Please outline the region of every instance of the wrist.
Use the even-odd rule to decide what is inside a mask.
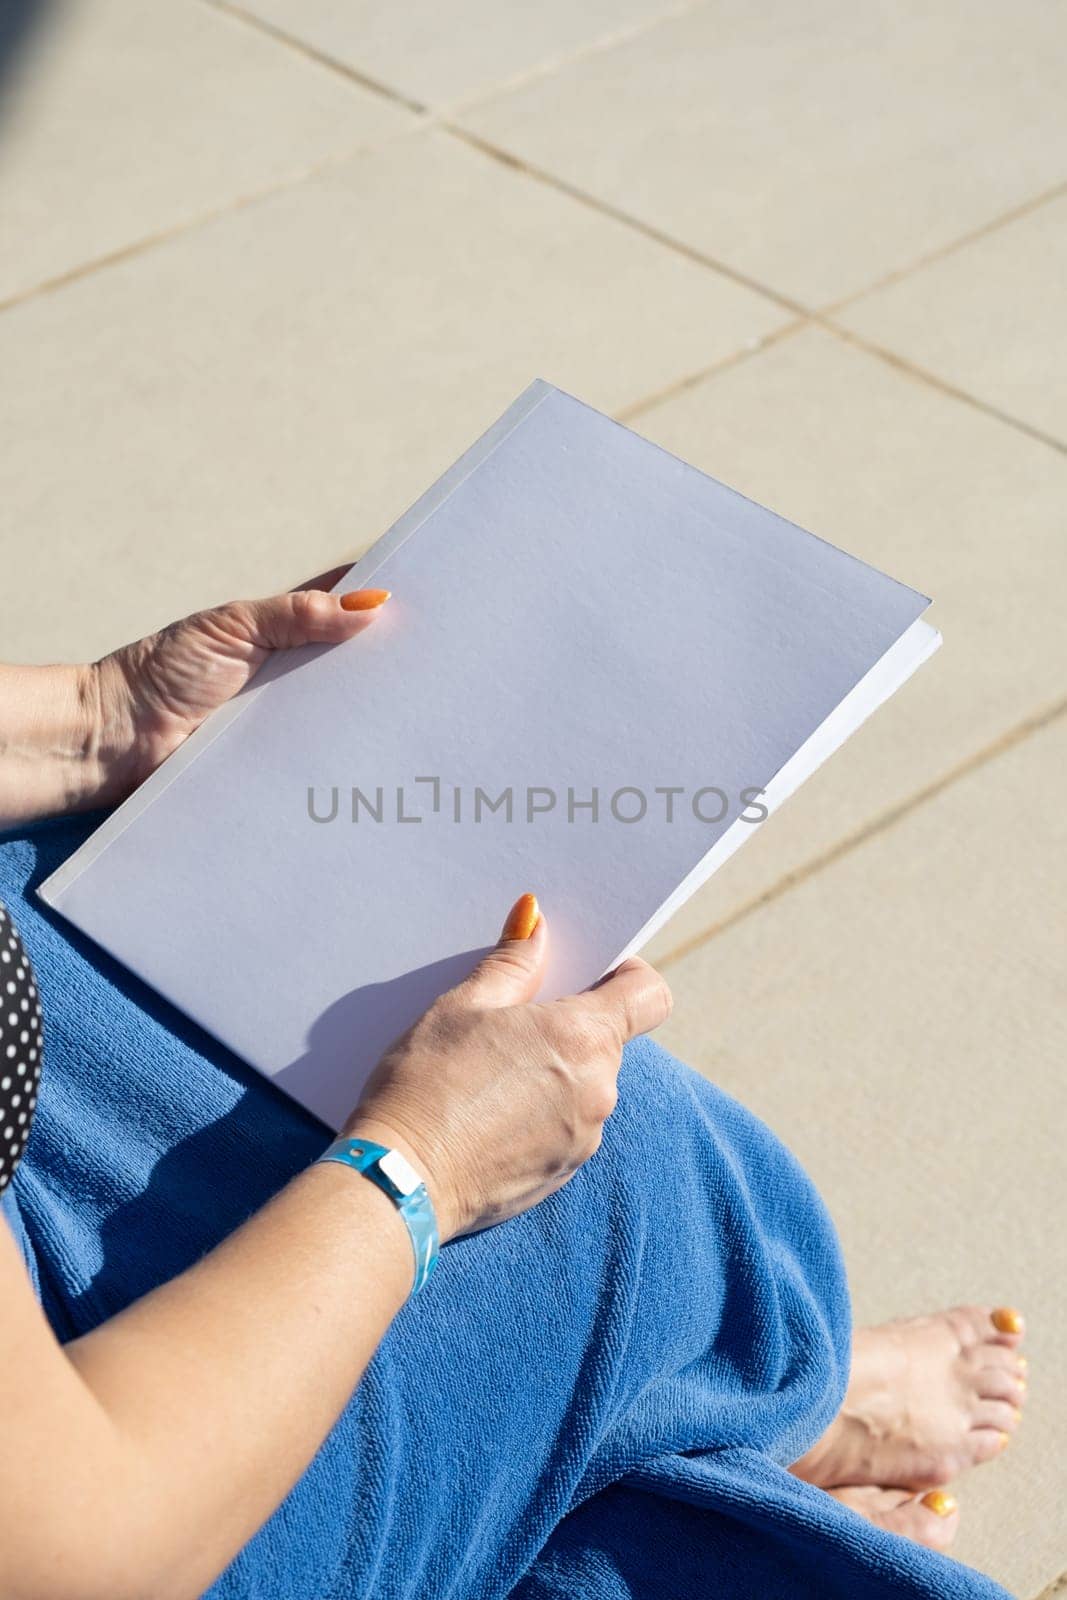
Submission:
[[[413,1258],[412,1294],[417,1293],[428,1281],[438,1260],[441,1242],[436,1212],[424,1179],[409,1159],[395,1144],[387,1145],[361,1134],[341,1134],[318,1158],[318,1164],[343,1166],[353,1170],[382,1193],[401,1219],[408,1234]]]
[[[101,746],[98,711],[99,699],[93,668],[87,665],[63,665],[0,667],[0,807],[4,820],[20,821],[92,807],[101,786]]]
[[[426,1187],[436,1215],[439,1235],[442,1244],[454,1236],[458,1229],[455,1206],[449,1187],[437,1164],[428,1159],[424,1144],[416,1141],[400,1130],[395,1122],[389,1122],[372,1115],[363,1115],[357,1111],[345,1124],[340,1136],[352,1139],[365,1139],[398,1151],[404,1156]]]

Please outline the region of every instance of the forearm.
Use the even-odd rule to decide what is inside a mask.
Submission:
[[[42,1552],[37,1574],[14,1570],[14,1594],[117,1599],[151,1594],[154,1600],[194,1600],[276,1508],[309,1462],[347,1400],[411,1286],[412,1252],[404,1224],[386,1197],[373,1185],[334,1163],[313,1167],[199,1264],[65,1350],[81,1391],[75,1416],[68,1397],[60,1404],[72,1480],[62,1502],[38,1511],[50,1524],[29,1547]],[[54,1462],[43,1480],[59,1493]],[[71,1425],[80,1430],[89,1459],[82,1455]],[[79,1574],[84,1587],[71,1588],[71,1573]]]
[[[96,718],[94,669],[81,666],[0,666],[0,827],[90,807],[101,789],[103,759]]]

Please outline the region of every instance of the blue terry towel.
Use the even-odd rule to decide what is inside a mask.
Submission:
[[[829,1220],[803,1172],[759,1121],[646,1040],[627,1049],[619,1105],[600,1151],[562,1192],[517,1220],[447,1247],[432,1283],[401,1312],[342,1417],[290,1497],[209,1592],[218,1600],[639,1600],[939,1597],[1004,1596],[987,1578],[879,1530],[785,1470],[829,1423],[842,1398],[849,1356],[849,1308],[840,1254]],[[31,889],[74,849],[91,826],[85,820],[48,825],[0,844],[0,886],[36,967],[45,1013],[45,1073],[33,1136],[4,1211],[22,1243],[49,1317],[61,1338],[83,1332],[197,1258],[325,1146],[325,1130],[35,902]]]

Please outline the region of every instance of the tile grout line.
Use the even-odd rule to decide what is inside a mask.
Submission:
[[[750,340],[736,350],[700,369],[671,382],[662,388],[626,405],[611,414],[614,420],[627,426],[647,413],[698,386],[706,380],[738,365],[809,326],[811,319],[800,317],[782,324],[765,335]]]
[[[286,176],[210,209],[132,241],[114,250],[80,263],[69,270],[0,299],[0,315],[35,299],[60,290],[70,284],[145,253],[273,197],[294,189],[359,156],[370,155],[422,132],[425,124],[416,121],[409,126],[349,146]]]
[[[870,840],[888,831],[912,813],[951,788],[959,781],[976,772],[1067,714],[1067,699],[1062,699],[1043,711],[1025,719],[987,746],[966,758],[934,781],[885,811],[832,846],[786,874],[769,887],[702,932],[694,935],[657,959],[657,968],[665,968],[687,956],[818,874]]]
[[[811,323],[850,345],[878,359],[916,381],[926,385],[1043,445],[1061,454],[1067,454],[1067,443],[943,378],[863,335],[818,313],[812,313],[809,319]]]
[[[640,19],[578,46],[568,54],[550,56],[533,65],[464,98],[442,104],[439,109],[443,117],[480,108],[569,67],[633,42],[705,7],[710,0],[679,0],[676,4],[653,16]]]
[[[503,150],[481,136],[442,117],[438,125],[445,133],[477,150],[502,165],[562,194],[703,267],[711,270],[799,317],[811,317],[809,308],[778,291],[761,284],[738,270],[596,196],[564,179]]]
[[[902,281],[915,273],[936,264],[1001,229],[1032,214],[1067,194],[1066,180],[960,236],[956,239],[919,257],[907,266],[893,270],[880,279],[836,301],[820,307],[815,315],[831,319],[862,300]]]
[[[316,65],[388,101],[416,113],[428,113],[431,109],[427,105],[352,67],[338,58],[322,51],[281,27],[247,10],[235,0],[200,0],[201,4],[263,35]]]

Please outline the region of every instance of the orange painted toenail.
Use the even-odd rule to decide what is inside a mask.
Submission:
[[[952,1514],[957,1508],[957,1501],[952,1495],[940,1490],[934,1490],[923,1496],[921,1503],[940,1517],[946,1517]]]
[[[1028,1358],[1024,1355],[1020,1354],[1017,1359],[1017,1364],[1020,1370],[1024,1372],[1028,1369]]]
[[[1014,1417],[1017,1423],[1021,1422],[1023,1415],[1022,1410],[1016,1406],[1013,1410]]]
[[[1010,1307],[1000,1307],[993,1310],[991,1319],[995,1328],[999,1331],[1010,1334],[1017,1334],[1023,1332],[1023,1318],[1018,1311]]]
[[[1007,1447],[1010,1442],[1010,1435],[1006,1432],[1000,1432],[1000,1449],[1002,1450]]]

